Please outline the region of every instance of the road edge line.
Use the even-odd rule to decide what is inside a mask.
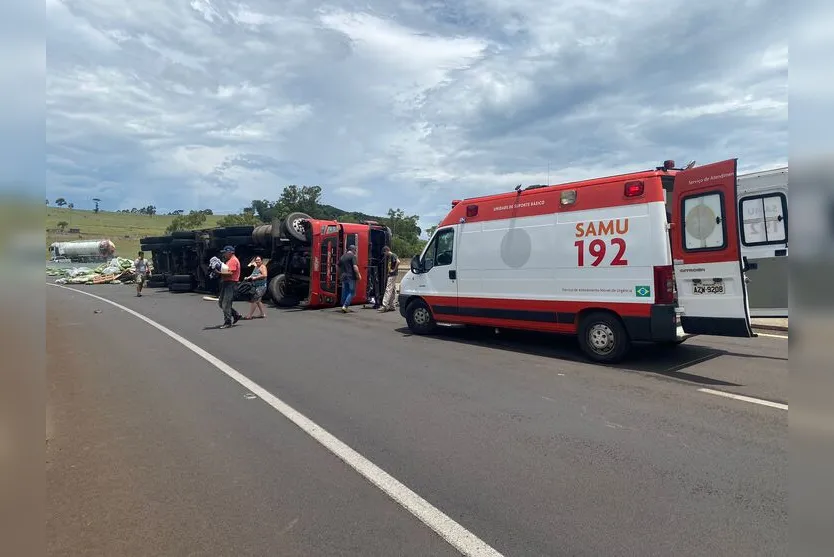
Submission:
[[[699,388],[698,391],[705,393],[741,401],[776,408],[783,410],[788,411],[788,405],[762,399],[721,391],[705,388]]]
[[[499,552],[392,476],[304,415],[220,359],[173,331],[142,314],[118,303],[85,291],[61,285],[46,284],[50,286],[82,294],[111,305],[147,323],[205,360],[260,398],[314,439],[419,520],[464,555],[474,557],[504,557]]]

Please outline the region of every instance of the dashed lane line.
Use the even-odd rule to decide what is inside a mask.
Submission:
[[[721,391],[714,390],[706,388],[699,388],[698,391],[704,393],[723,397],[746,402],[771,407],[787,411],[788,409],[788,405],[762,399]]]

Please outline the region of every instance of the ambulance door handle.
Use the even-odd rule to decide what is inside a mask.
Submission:
[[[456,280],[457,276],[456,274],[456,270],[450,270],[449,273],[449,279],[454,280]]]

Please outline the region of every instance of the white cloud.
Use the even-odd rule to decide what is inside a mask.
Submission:
[[[551,181],[582,178],[656,165],[665,158],[707,161],[739,156],[743,168],[769,167],[787,156],[787,5],[777,0],[737,3],[714,0],[693,4],[678,0],[569,0],[552,4],[531,0],[461,0],[456,3],[404,0],[331,1],[203,0],[48,0],[47,197],[71,192],[81,206],[94,190],[115,207],[129,191],[133,202],[179,208],[195,204],[234,212],[254,198],[276,199],[283,184],[322,184],[326,201],[348,209],[381,214],[396,206],[421,215],[426,227],[441,217],[453,198],[507,190],[519,183],[542,183],[551,164]],[[111,184],[103,193],[97,184]]]
[[[358,197],[368,197],[372,195],[372,193],[369,189],[353,186],[344,186],[335,188],[334,193],[340,196],[345,198]]]

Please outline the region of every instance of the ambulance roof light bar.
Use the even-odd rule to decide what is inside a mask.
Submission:
[[[675,160],[665,160],[662,166],[656,167],[656,170],[661,171],[667,172],[671,170],[688,170],[695,166],[696,161],[692,160],[686,166],[682,168],[676,168]]]

